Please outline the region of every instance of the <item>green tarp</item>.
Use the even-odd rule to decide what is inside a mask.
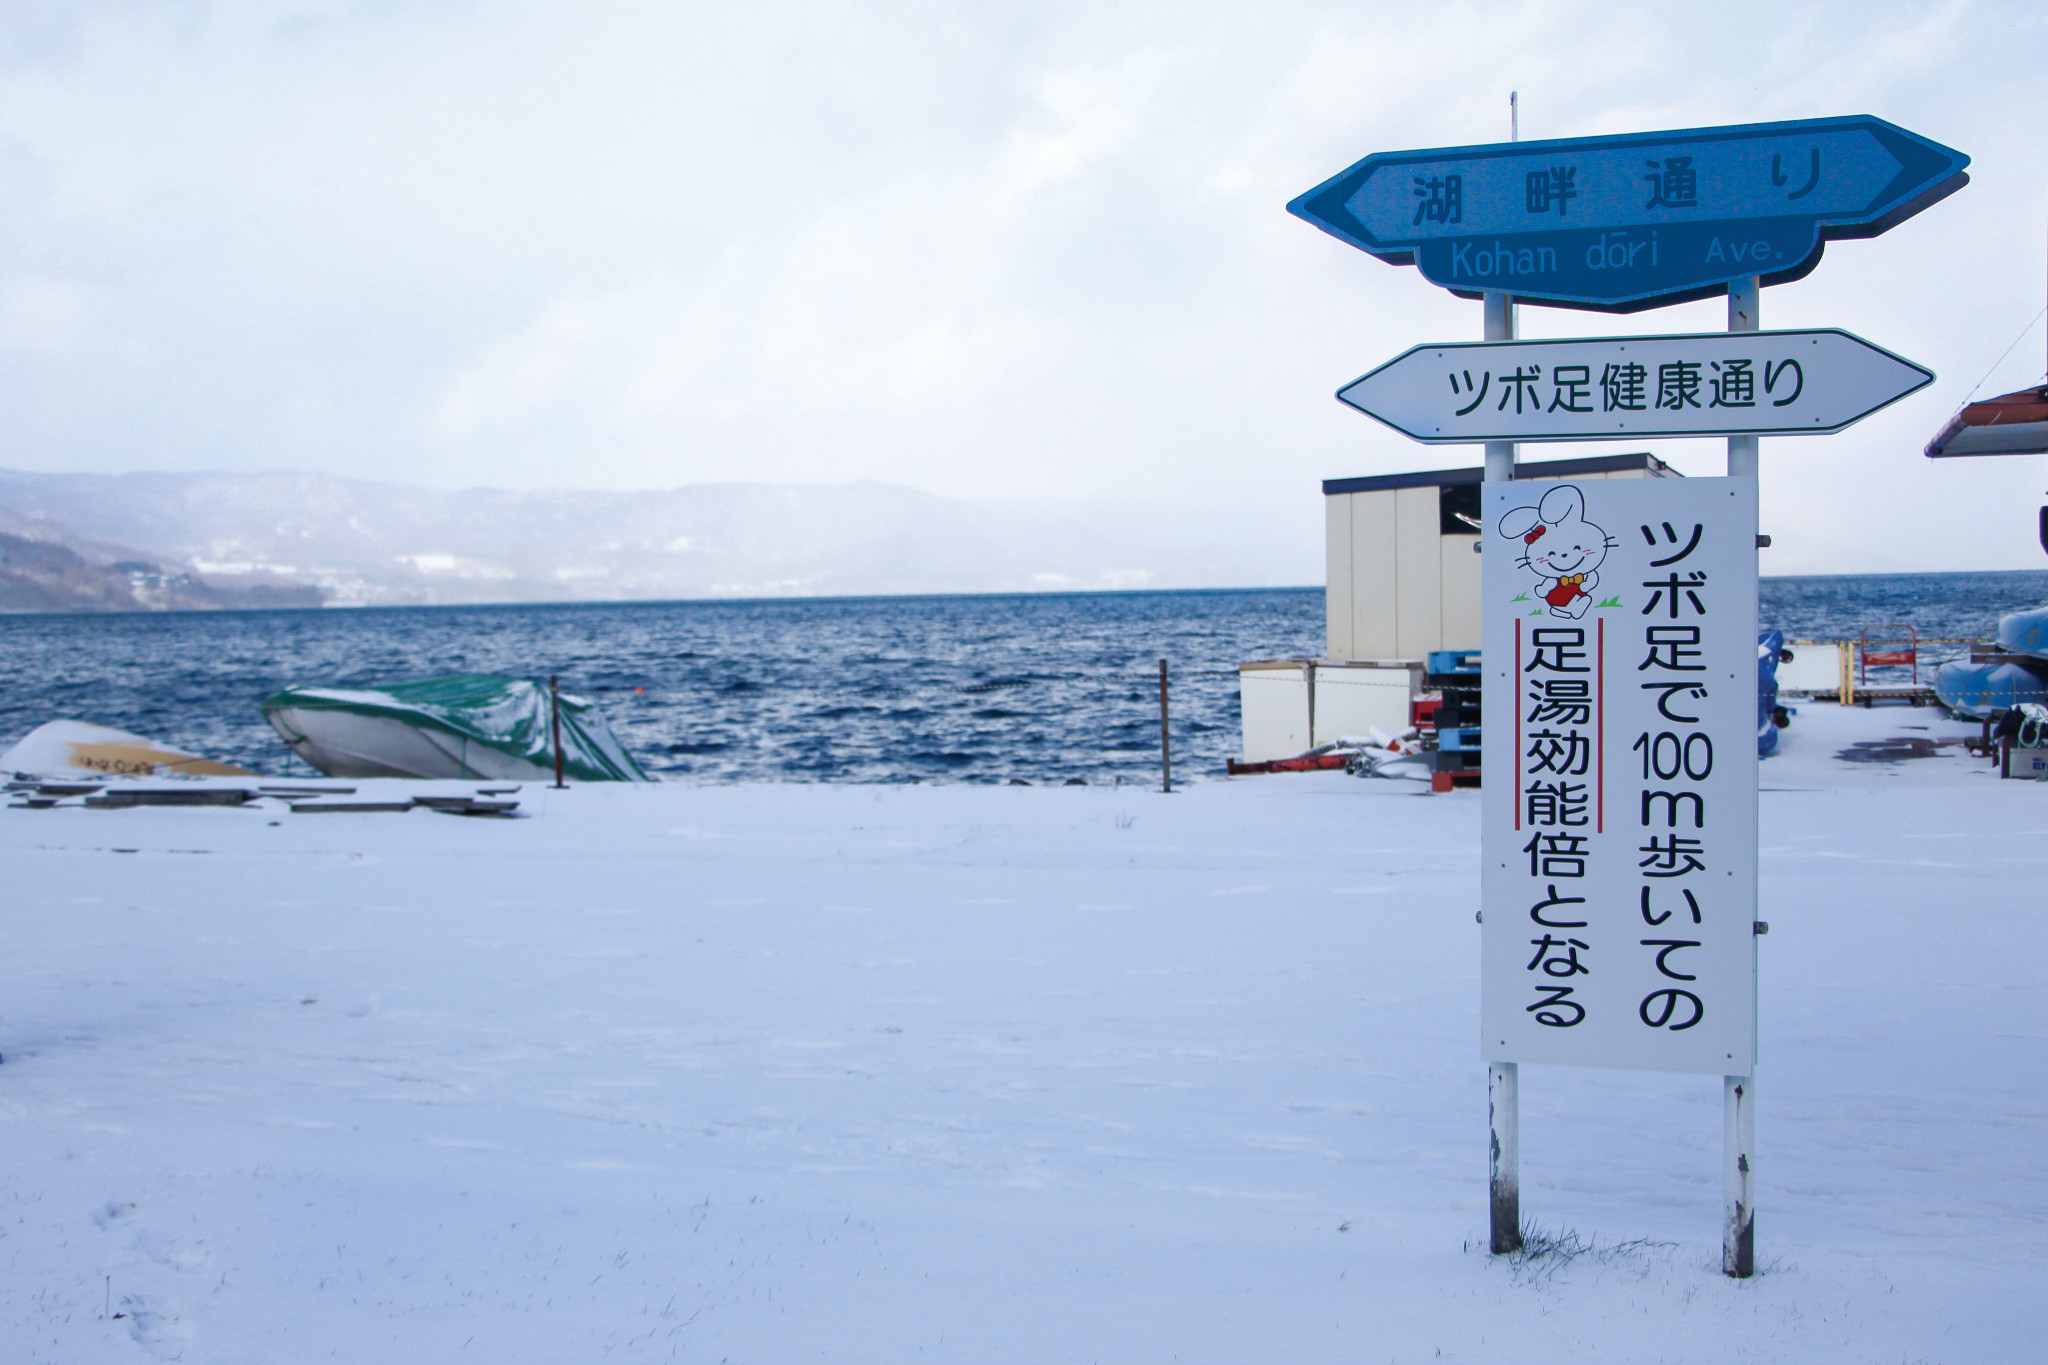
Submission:
[[[281,732],[277,711],[337,711],[396,721],[420,729],[434,731],[526,761],[551,772],[555,761],[548,686],[542,682],[496,675],[460,674],[387,684],[371,689],[293,687],[277,692],[258,705]],[[593,701],[564,692],[559,695],[563,775],[582,781],[652,781],[615,737]]]

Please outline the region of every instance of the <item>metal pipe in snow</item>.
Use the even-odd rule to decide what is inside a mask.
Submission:
[[[554,751],[555,789],[565,788],[563,766],[563,756],[560,729],[560,713],[558,677],[552,674],[549,681],[551,708],[551,733]]]
[[[1159,667],[1160,724],[1162,753],[1162,791],[1171,793],[1170,733],[1169,724],[1168,681],[1168,660],[1160,659]]]

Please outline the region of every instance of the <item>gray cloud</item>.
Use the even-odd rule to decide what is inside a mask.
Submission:
[[[190,3],[10,5],[0,15],[0,466],[57,471],[290,469],[460,485],[653,489],[709,481],[893,481],[952,496],[1219,502],[1258,508],[1299,529],[1273,552],[1314,575],[1323,477],[1477,461],[1409,445],[1331,401],[1335,387],[1411,343],[1475,335],[1478,309],[1330,241],[1281,212],[1291,196],[1371,150],[1499,139],[1510,85],[1523,91],[1526,135],[1555,136],[1854,112],[1878,113],[1973,154],[1975,185],[1883,239],[1836,245],[1813,278],[1766,295],[1766,325],[1843,325],[1937,369],[1942,384],[1836,439],[1765,442],[1766,571],[2031,566],[2036,461],[1928,463],[1917,450],[2042,301],[2041,12],[2025,3],[1737,5],[1656,11],[1604,4],[1186,6],[795,4]],[[1532,335],[1717,327],[1718,308],[1704,304],[1630,319],[1531,310]],[[1720,469],[1711,442],[1659,448],[1689,473]],[[2038,340],[2000,372],[2011,388],[2039,371]]]

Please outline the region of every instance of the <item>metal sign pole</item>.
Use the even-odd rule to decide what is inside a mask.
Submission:
[[[1760,277],[1751,276],[1731,283],[1728,290],[1728,332],[1758,332],[1760,323]],[[1758,472],[1758,437],[1754,435],[1734,435],[1727,439],[1727,475],[1733,477],[1756,477]]]
[[[1754,1275],[1754,1077],[1724,1075],[1724,1230],[1723,1271],[1729,1277],[1746,1278]],[[1728,331],[1751,332],[1759,330],[1761,287],[1757,276],[1731,283],[1728,296]],[[1759,436],[1751,435],[1728,437],[1726,473],[1731,477],[1757,478],[1759,469]]]
[[[1489,1063],[1489,1172],[1490,1252],[1498,1256],[1519,1250],[1523,1243],[1519,1210],[1519,1085],[1518,1062]],[[1516,312],[1512,295],[1488,292],[1483,298],[1484,317],[1483,340],[1508,341],[1516,339]],[[1489,442],[1484,445],[1485,481],[1513,479],[1517,445],[1511,442]],[[1511,92],[1511,141],[1519,141],[1518,92]]]
[[[1493,1254],[1508,1254],[1522,1247],[1519,1207],[1518,1062],[1502,1062],[1489,1064],[1489,1154],[1491,1222],[1490,1247]],[[1511,295],[1488,293],[1484,299],[1485,340],[1513,340],[1516,328],[1515,308]],[[1484,480],[1503,481],[1513,479],[1517,445],[1511,442],[1486,442]]]
[[[1486,293],[1484,297],[1484,341],[1511,341],[1516,339],[1517,324],[1516,311],[1512,296],[1502,293]],[[1485,458],[1485,480],[1512,480],[1517,446],[1512,442],[1488,442],[1484,444]]]

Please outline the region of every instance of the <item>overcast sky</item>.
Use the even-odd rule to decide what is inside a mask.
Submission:
[[[440,0],[8,0],[0,9],[0,465],[33,470],[300,469],[457,485],[649,487],[708,481],[892,481],[950,495],[1147,500],[1229,509],[1305,582],[1320,579],[1321,478],[1478,463],[1478,450],[1416,446],[1333,401],[1336,387],[1414,343],[1477,337],[1480,310],[1287,216],[1285,201],[1371,151],[1505,140],[1509,88],[1521,91],[1523,137],[1559,137],[1845,114],[1877,114],[1971,155],[1971,187],[1878,240],[1836,243],[1809,279],[1765,293],[1764,326],[1843,326],[1935,369],[1940,382],[1841,436],[1763,441],[1765,572],[2048,567],[2034,534],[2048,457],[1927,462],[1919,449],[2044,304],[2048,222],[2048,6],[2034,0],[1939,4],[1322,3],[692,3]],[[1529,309],[1527,336],[1721,328],[1717,301],[1628,317]],[[2038,322],[1980,392],[2014,389],[2043,371]],[[1720,473],[1722,443],[1686,440],[1654,447],[1688,474]]]

